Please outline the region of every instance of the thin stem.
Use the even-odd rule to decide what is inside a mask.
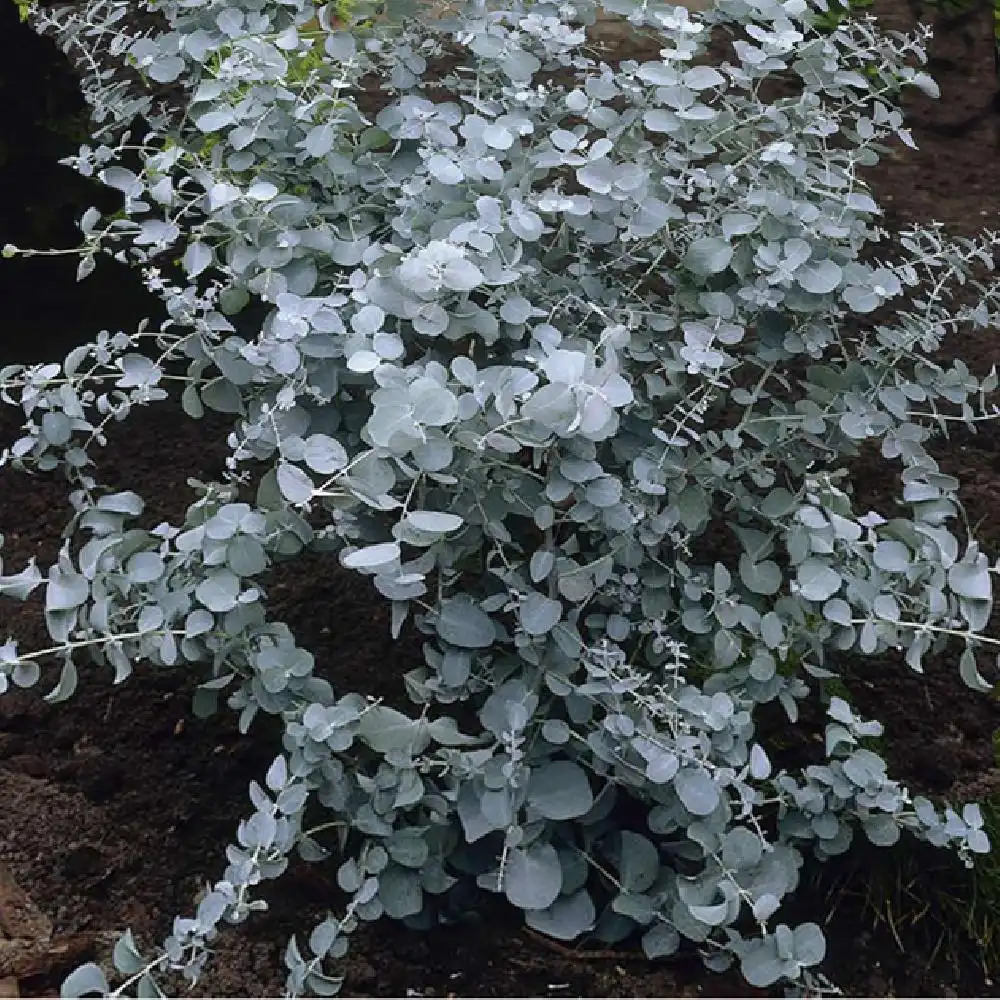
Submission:
[[[156,629],[113,635],[108,635],[91,639],[68,641],[61,644],[18,656],[15,661],[7,661],[6,665],[12,666],[19,662],[32,660],[62,652],[143,637],[170,634],[177,636],[183,636],[187,633],[182,629]]]

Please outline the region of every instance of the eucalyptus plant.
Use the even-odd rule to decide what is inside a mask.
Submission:
[[[104,252],[138,268],[169,314],[160,328],[101,334],[57,363],[1,369],[2,400],[25,411],[24,433],[3,452],[3,463],[26,472],[62,474],[73,487],[59,559],[0,576],[0,591],[17,600],[42,589],[51,648],[0,647],[0,686],[37,684],[44,656],[63,663],[49,702],[71,698],[83,666],[107,667],[124,684],[138,662],[198,672],[197,715],[230,708],[247,734],[261,712],[281,718],[284,736],[216,881],[158,948],[124,934],[113,951],[119,986],[91,963],[67,978],[62,995],[158,996],[177,975],[198,980],[220,927],[266,908],[261,885],[282,875],[293,855],[334,868],[342,896],[326,919],[287,946],[287,996],[335,994],[351,930],[385,916],[426,927],[485,893],[504,895],[532,928],[559,939],[640,940],[650,958],[695,946],[712,970],[737,964],[750,985],[815,989],[825,950],[822,915],[791,927],[785,914],[806,858],[842,855],[859,833],[880,846],[915,836],[970,858],[990,849],[978,806],[930,802],[893,779],[869,740],[882,729],[830,691],[844,664],[898,650],[917,672],[927,655],[952,656],[968,685],[985,690],[983,657],[1000,644],[986,635],[996,567],[960,523],[959,485],[928,452],[935,434],[995,417],[996,378],[934,357],[953,330],[997,324],[998,281],[979,279],[997,234],[957,240],[936,226],[904,230],[894,259],[874,256],[880,210],[860,175],[895,137],[914,146],[894,100],[907,85],[937,93],[921,66],[928,32],[883,34],[867,14],[819,32],[817,0],[721,0],[704,16],[652,1],[608,0],[604,7],[662,43],[657,58],[602,61],[587,47],[593,2],[472,5],[439,22],[405,17],[352,33],[307,0],[89,0],[29,16],[73,57],[94,116],[93,139],[70,162],[122,194],[122,212],[82,216],[81,279]],[[361,692],[336,690],[286,624],[267,617],[266,571],[309,550],[367,579],[391,608],[392,631],[423,635],[422,657],[401,680],[401,712]],[[223,481],[195,482],[184,523],[139,527],[145,500],[101,480],[99,458],[109,424],[176,394],[188,417],[231,416]],[[825,740],[794,768],[773,763],[779,731],[760,726],[760,708],[775,702],[794,728],[803,702],[825,698]],[[877,448],[899,479],[899,496],[876,512],[855,500],[848,464],[862,447]],[[730,42],[724,61],[705,59],[712,31]],[[761,85],[778,76],[787,92],[765,102]]]

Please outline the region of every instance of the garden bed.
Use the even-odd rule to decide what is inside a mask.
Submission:
[[[60,936],[89,937],[98,958],[126,925],[145,940],[161,940],[175,914],[189,912],[206,879],[217,877],[222,853],[246,807],[246,785],[264,772],[278,743],[240,738],[230,715],[197,721],[189,710],[194,683],[179,672],[145,668],[119,689],[95,672],[84,676],[72,704],[48,707],[36,691],[0,697],[0,859]],[[517,915],[490,903],[470,922],[421,934],[387,922],[358,931],[350,954],[345,995],[395,996],[746,995],[749,988],[738,976],[711,976],[696,959],[651,963],[630,952],[559,946],[522,932]],[[905,844],[892,853],[867,850],[809,875],[813,910],[830,913],[830,953],[823,971],[850,995],[998,994],[990,977],[1000,957],[957,926],[973,882],[946,857],[928,859]],[[940,130],[990,103],[995,86],[988,12],[985,8],[968,41],[954,31],[931,45],[942,99],[908,96],[909,120],[920,151],[887,160],[871,176],[888,227],[939,219],[955,234],[972,235],[1000,214],[1000,114],[986,114],[961,135]],[[993,736],[1000,727],[1000,705],[963,685],[955,662],[939,657],[921,678],[897,662],[868,660],[847,677],[857,711],[880,718],[887,728],[883,751],[895,775],[917,789],[953,802],[1000,797]],[[272,617],[287,622],[336,687],[398,698],[402,675],[419,657],[418,638],[391,641],[385,601],[326,559],[310,556],[271,574],[268,590]],[[109,266],[79,287],[65,279],[66,267],[44,262],[5,263],[0,278],[6,313],[3,360],[53,360],[103,326],[128,325],[143,303],[137,295],[119,296],[129,282]],[[168,406],[133,415],[102,456],[103,479],[155,500],[148,521],[179,520],[188,502],[186,479],[218,477],[226,454],[224,420],[189,421]],[[321,917],[335,892],[332,874],[304,865],[266,891],[272,910],[225,934],[195,996],[280,995],[286,939]],[[5,469],[0,474],[0,528],[11,568],[37,553],[43,564],[56,555],[66,495],[58,480],[21,477]],[[972,523],[992,559],[1000,548],[1000,426],[987,424],[976,438],[964,431],[938,448],[942,468],[960,479]],[[27,204],[44,205],[70,173],[27,160],[31,122],[26,133],[2,135],[9,152],[1,189]],[[26,649],[46,644],[40,603],[0,605],[0,634],[16,633]],[[1000,360],[996,330],[952,338],[946,349],[980,373]],[[48,996],[80,957],[53,950],[46,965],[18,979],[21,996]],[[874,504],[896,474],[878,459],[864,458],[856,466],[858,490]],[[879,0],[876,10],[885,27],[905,29],[913,20],[904,0]],[[45,87],[46,70],[21,62],[18,88]],[[20,423],[19,410],[0,409],[0,441],[13,440]],[[1,10],[3,50],[20,45],[10,11]],[[46,227],[61,240],[71,203]]]

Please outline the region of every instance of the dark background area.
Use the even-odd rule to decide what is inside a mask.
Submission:
[[[119,196],[57,161],[76,152],[87,139],[86,107],[69,64],[53,43],[19,22],[17,7],[9,0],[0,0],[0,245],[8,243],[31,249],[71,249],[82,242],[76,223],[90,205],[112,212],[120,205]],[[159,301],[147,292],[138,273],[106,256],[99,258],[95,272],[85,282],[76,282],[77,255],[0,259],[0,303],[4,306],[0,326],[0,356],[3,364],[47,360],[105,328],[132,330],[145,315],[162,315]]]

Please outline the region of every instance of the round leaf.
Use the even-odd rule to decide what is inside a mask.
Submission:
[[[529,927],[552,938],[565,941],[573,941],[593,928],[596,917],[595,907],[589,893],[584,888],[570,896],[557,899],[549,908],[542,910],[530,910],[526,915],[526,922]]]
[[[623,892],[644,892],[652,886],[660,872],[660,858],[658,850],[648,838],[625,829],[621,835],[619,867],[619,880]]]
[[[703,237],[695,240],[691,243],[683,259],[683,265],[689,270],[697,274],[705,276],[720,273],[727,268],[734,255],[734,248],[723,239],[716,237]]]
[[[311,479],[304,471],[296,466],[286,462],[282,462],[278,465],[277,474],[277,481],[283,497],[292,504],[306,504],[313,496],[313,484]]]
[[[339,441],[325,434],[312,434],[305,441],[303,452],[303,459],[312,470],[322,475],[328,475],[345,467],[348,463],[349,459],[346,451]]]
[[[794,928],[794,960],[803,966],[815,966],[822,962],[826,954],[826,940],[820,927],[814,923],[806,923]]]
[[[465,522],[461,516],[445,512],[426,510],[414,510],[407,513],[407,521],[420,531],[442,534],[457,530]]]
[[[522,599],[519,608],[519,614],[522,627],[529,635],[538,636],[547,634],[558,624],[562,617],[563,608],[561,602],[544,596],[536,592],[531,592]]]
[[[554,761],[532,769],[528,785],[527,802],[545,818],[555,820],[566,820],[576,818],[587,813],[593,805],[593,794],[585,771],[576,763],[569,761]]]
[[[344,567],[351,569],[370,570],[389,565],[398,560],[402,554],[398,542],[388,542],[367,546],[355,550],[341,557],[341,562]]]
[[[720,793],[708,772],[703,767],[683,767],[674,778],[674,787],[681,802],[688,811],[697,816],[707,816],[714,811],[720,801]]]
[[[503,887],[509,901],[522,910],[544,910],[553,904],[558,897],[562,884],[562,871],[557,852],[549,843],[535,843],[526,850],[518,849],[511,850],[504,873]]]
[[[60,988],[60,995],[67,998],[82,997],[93,994],[103,996],[108,994],[110,990],[105,973],[94,963],[88,963],[79,967],[64,980]]]
[[[826,601],[840,590],[842,583],[842,579],[839,573],[821,560],[811,558],[804,561],[798,568],[798,581],[800,594],[808,600],[819,601]]]
[[[46,595],[46,609],[50,611],[69,610],[77,608],[87,600],[90,594],[90,586],[87,580],[82,575],[75,573],[66,573],[54,567],[50,572]]]
[[[948,571],[948,583],[951,590],[959,596],[974,600],[989,600],[992,595],[991,583],[989,574],[988,561],[982,556],[974,563],[963,562],[954,564]]]
[[[496,638],[496,632],[492,620],[482,609],[468,601],[456,598],[443,601],[436,625],[437,632],[441,639],[455,646],[466,648],[486,648],[492,645]]]

